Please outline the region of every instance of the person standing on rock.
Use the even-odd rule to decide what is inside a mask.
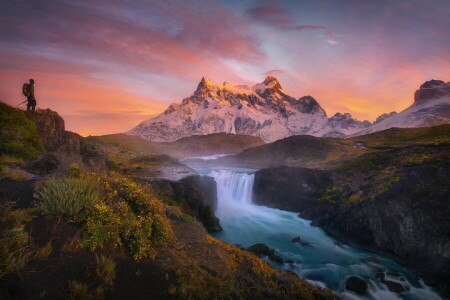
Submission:
[[[30,83],[25,83],[23,86],[23,95],[27,97],[27,110],[31,110],[30,109],[34,111],[37,103],[35,98],[34,87],[34,79],[30,79],[29,82]]]

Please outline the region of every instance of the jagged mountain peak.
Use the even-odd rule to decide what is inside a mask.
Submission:
[[[431,80],[426,82],[419,87],[421,88],[417,90],[414,95],[414,105],[420,105],[434,99],[439,99],[443,97],[449,97],[450,93],[450,82],[445,83],[444,81],[431,79]]]
[[[282,88],[277,78],[273,76],[267,76],[265,80],[262,82],[268,87],[266,88],[271,88],[277,90],[282,90]]]
[[[424,89],[440,87],[440,86],[445,85],[445,82],[441,80],[436,80],[432,79],[432,80],[427,81],[420,86],[420,89]]]

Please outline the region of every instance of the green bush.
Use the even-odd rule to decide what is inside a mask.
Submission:
[[[32,257],[32,252],[30,246],[30,239],[24,228],[24,222],[28,220],[28,216],[26,211],[12,209],[12,203],[3,199],[0,202],[0,278],[7,274],[21,270]]]
[[[94,207],[81,216],[84,223],[84,234],[82,244],[92,250],[101,248],[108,243],[114,246],[124,246],[128,248],[130,252],[136,260],[155,256],[155,245],[162,243],[171,238],[172,234],[171,225],[166,216],[164,206],[161,201],[153,197],[151,191],[145,187],[122,175],[113,172],[98,177],[98,181],[103,188],[105,195],[103,201],[94,205]]]
[[[71,217],[75,216],[84,209],[88,208],[92,208],[95,204],[100,202],[101,196],[98,185],[91,182],[87,179],[77,178],[65,178],[63,179],[50,179],[34,193],[34,197],[39,200],[35,203],[35,207],[38,212],[43,215],[54,216],[62,216]]]
[[[27,160],[38,157],[43,151],[43,145],[38,135],[35,123],[26,117],[23,111],[12,107],[4,103],[0,102],[0,155],[6,155],[11,157],[20,158]]]

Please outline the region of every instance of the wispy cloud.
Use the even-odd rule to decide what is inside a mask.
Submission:
[[[291,17],[289,11],[283,7],[280,3],[271,3],[266,5],[258,6],[253,7],[246,10],[246,14],[254,20],[264,24],[282,29],[289,30],[318,30],[327,29],[327,27],[322,25],[295,25],[296,21]]]

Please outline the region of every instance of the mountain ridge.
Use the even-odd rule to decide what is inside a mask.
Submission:
[[[416,91],[414,104],[403,112],[397,113],[381,114],[373,124],[366,120],[360,121],[352,117],[350,113],[337,113],[330,118],[316,99],[309,95],[297,99],[287,94],[276,77],[268,76],[263,82],[252,85],[232,85],[226,82],[221,85],[203,77],[192,95],[183,99],[181,103],[172,103],[163,113],[142,122],[125,134],[136,135],[148,140],[158,142],[171,142],[184,137],[217,133],[230,133],[234,134],[258,136],[265,142],[271,142],[294,135],[310,135],[318,137],[346,137],[360,135],[393,127],[416,127],[437,125],[450,122],[450,84],[439,80],[432,80],[422,84],[420,89]]]

